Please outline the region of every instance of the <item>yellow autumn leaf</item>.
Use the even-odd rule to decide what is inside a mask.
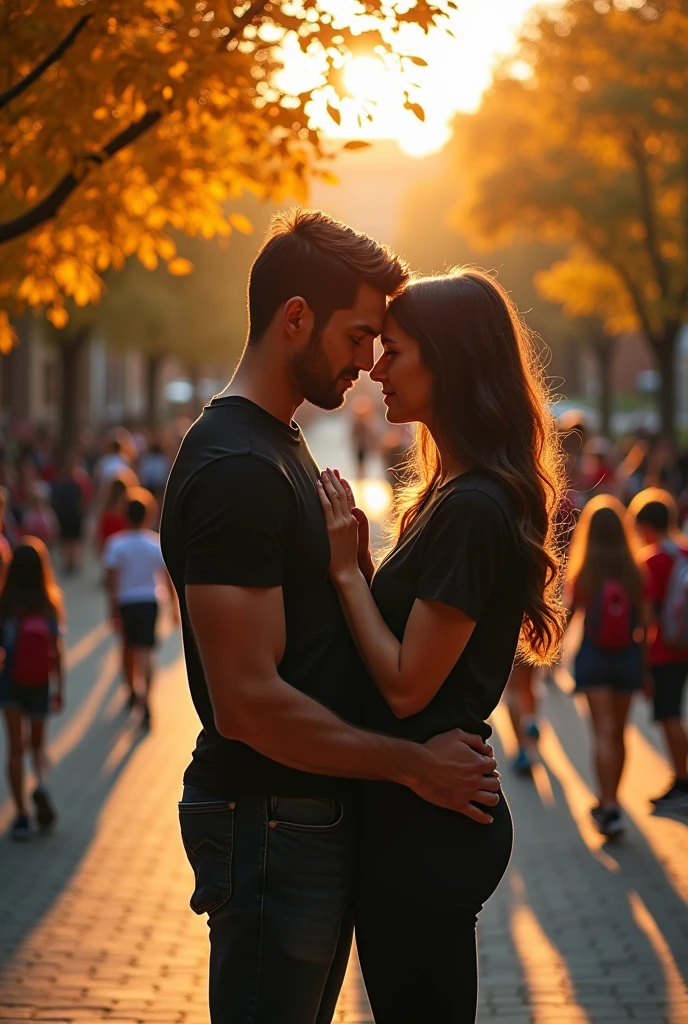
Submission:
[[[65,327],[69,319],[67,312],[63,307],[56,306],[49,309],[46,314],[49,321],[58,329]]]
[[[167,264],[167,268],[170,273],[175,276],[184,276],[190,274],[193,269],[193,264],[187,259],[180,257],[176,257]]]
[[[8,354],[17,342],[18,340],[17,336],[11,325],[8,314],[4,311],[0,309],[0,353],[4,354]]]
[[[253,226],[249,218],[242,214],[238,213],[232,213],[229,218],[230,222],[234,228],[243,234],[247,235],[253,233]]]
[[[181,80],[188,69],[189,65],[186,61],[181,60],[168,69],[168,75],[175,80]]]

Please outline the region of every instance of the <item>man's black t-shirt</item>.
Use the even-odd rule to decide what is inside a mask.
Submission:
[[[286,649],[278,671],[284,680],[350,722],[360,718],[360,664],[328,573],[331,552],[325,522],[315,487],[318,469],[298,426],[283,423],[249,400],[236,396],[215,397],[185,437],[167,484],[161,527],[162,551],[180,601],[186,664],[192,699],[203,726],[183,781],[221,795],[334,796],[347,792],[347,781],[301,772],[274,762],[241,743],[224,738],[217,732],[205,677],[186,608],[185,584],[214,584],[253,587],[282,587],[286,622]]]
[[[388,627],[400,641],[416,598],[440,601],[459,609],[477,623],[461,656],[433,700],[419,714],[398,721],[372,682],[365,689],[364,725],[389,734],[423,742],[437,734],[458,727],[487,738],[492,731],[486,721],[498,703],[511,670],[524,612],[524,571],[513,522],[514,514],[509,498],[500,484],[483,471],[471,470],[435,490],[426,505],[375,574],[371,591]]]

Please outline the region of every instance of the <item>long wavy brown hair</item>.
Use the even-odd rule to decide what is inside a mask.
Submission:
[[[578,601],[584,605],[592,603],[605,580],[610,579],[617,581],[623,585],[636,609],[640,610],[643,591],[643,577],[636,560],[637,544],[634,535],[627,522],[626,510],[620,501],[611,495],[600,495],[588,502],[582,511],[573,535],[567,569],[567,581],[570,591],[575,591]]]
[[[432,373],[432,431],[423,424],[416,425],[414,441],[407,457],[392,514],[392,537],[398,539],[421,511],[440,478],[441,466],[437,441],[460,465],[482,469],[501,483],[513,501],[518,542],[525,566],[526,596],[519,654],[532,664],[548,664],[555,660],[564,631],[565,613],[560,597],[561,561],[557,514],[565,489],[564,461],[555,420],[548,407],[549,394],[534,340],[505,290],[486,273],[467,267],[443,276],[415,279],[389,306],[388,312],[420,346],[421,357]]]
[[[65,620],[64,602],[62,592],[56,582],[48,550],[43,541],[36,537],[25,536],[14,550],[0,595],[0,621],[27,613],[53,613],[61,627]]]

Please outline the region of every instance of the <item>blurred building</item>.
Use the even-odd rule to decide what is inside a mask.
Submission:
[[[71,370],[75,377],[69,392],[75,396],[77,422],[97,429],[111,425],[144,423],[148,418],[150,395],[148,379],[148,361],[142,353],[134,351],[114,351],[108,348],[102,335],[94,330],[75,360]],[[18,422],[38,424],[58,431],[61,419],[63,363],[58,346],[48,342],[42,321],[26,317],[15,325],[21,342],[7,355],[0,357],[0,427],[5,429]],[[159,362],[156,373],[156,404],[160,420],[164,421],[180,411],[190,412],[195,400],[194,383],[199,393],[196,400],[203,402],[224,385],[227,376],[215,368],[203,369],[196,382],[191,380],[185,368],[174,357],[164,357]]]

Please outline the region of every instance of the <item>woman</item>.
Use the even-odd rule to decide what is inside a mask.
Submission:
[[[0,705],[5,721],[8,744],[7,773],[16,813],[10,835],[17,840],[29,839],[31,832],[25,791],[24,764],[28,732],[37,784],[32,795],[39,826],[46,828],[53,824],[56,814],[47,786],[49,767],[45,746],[47,716],[62,711],[64,702],[64,646],[63,637],[65,617],[62,593],[56,584],[48,551],[44,543],[36,537],[25,537],[15,549],[0,596],[0,646],[3,663],[0,672]]]
[[[599,793],[598,804],[590,811],[594,822],[603,836],[614,837],[624,830],[617,794],[625,762],[625,726],[633,694],[642,689],[644,676],[642,642],[650,611],[643,597],[644,579],[633,553],[632,542],[624,525],[625,511],[621,502],[609,495],[600,495],[586,505],[574,533],[568,569],[568,604],[572,612],[582,608],[585,612],[584,636],[575,661],[576,691],[585,694],[589,706],[594,737],[594,757]]]
[[[370,591],[357,562],[359,513],[347,484],[327,469],[318,485],[331,539],[331,575],[354,637],[373,682],[367,692],[365,725],[420,742],[456,726],[488,738],[487,719],[501,698],[520,638],[522,655],[542,664],[556,656],[565,615],[555,596],[559,567],[552,524],[562,487],[562,463],[555,427],[546,405],[546,394],[528,335],[504,291],[487,275],[471,270],[415,281],[390,304],[383,328],[383,353],[370,376],[381,384],[390,423],[417,423],[408,479],[397,500],[394,524],[396,543],[375,574]],[[357,938],[362,967],[377,1024],[474,1022],[477,996],[476,916],[499,882],[510,859],[513,827],[505,798],[484,809],[479,822],[429,805],[401,786],[369,782],[364,791],[361,872],[357,908]]]

